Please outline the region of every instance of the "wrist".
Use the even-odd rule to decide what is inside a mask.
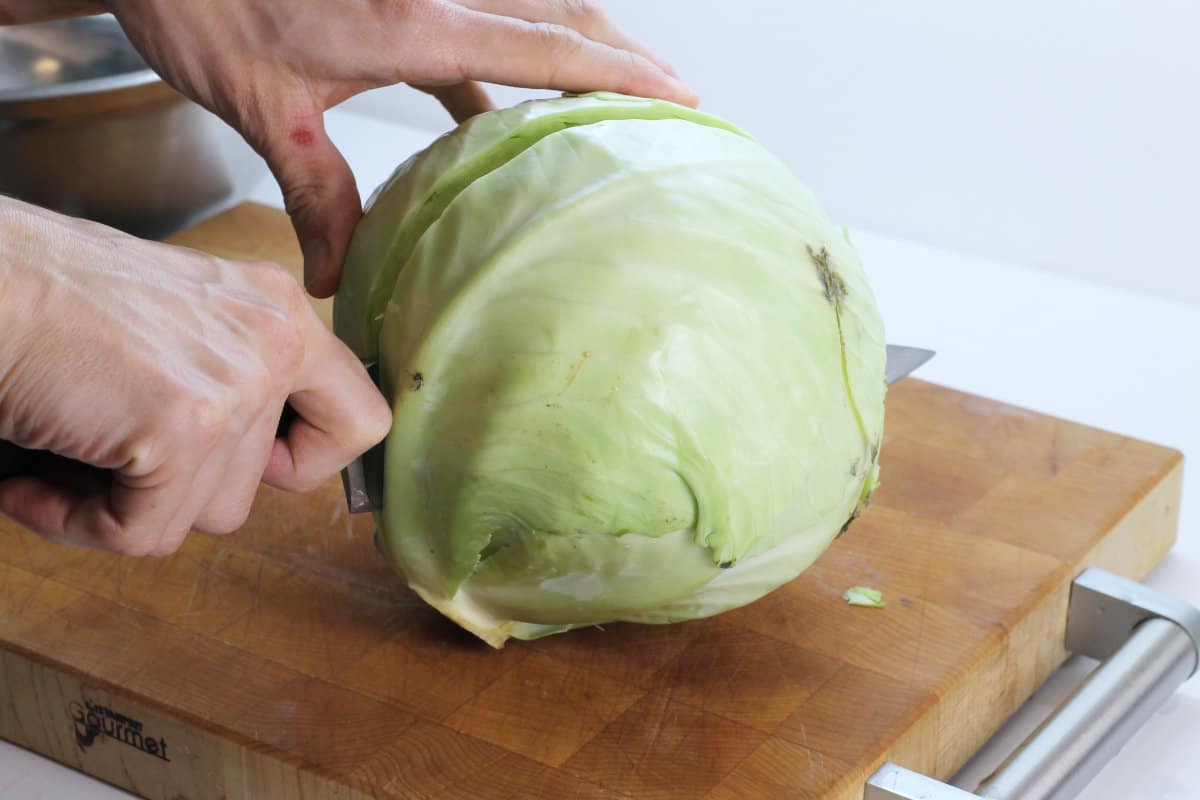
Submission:
[[[4,287],[0,295],[0,439],[9,439],[14,415],[11,405],[17,393],[18,372],[26,357],[32,317],[29,281],[31,271],[24,265],[28,258],[30,233],[28,215],[19,202],[0,196],[0,286]]]
[[[0,285],[5,289],[0,295],[0,331],[11,332],[14,321],[11,317],[13,308],[18,302],[17,296],[20,292],[20,280],[17,264],[25,249],[24,241],[27,237],[27,224],[22,204],[7,197],[0,196]],[[8,337],[7,335],[0,338],[0,353]]]
[[[34,283],[40,272],[32,262],[33,255],[39,249],[36,243],[38,219],[24,203],[0,196],[0,286],[4,287],[0,295],[0,383],[8,366],[21,355],[24,342],[29,338],[30,330],[37,317],[34,311],[37,304],[37,288]]]

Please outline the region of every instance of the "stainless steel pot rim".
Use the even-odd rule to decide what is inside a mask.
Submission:
[[[161,78],[152,70],[148,68],[127,73],[62,84],[58,84],[22,89],[0,90],[0,104],[31,101],[114,92],[161,82]]]
[[[0,83],[0,104],[25,103],[46,100],[113,93],[162,82],[156,72],[150,68],[128,39],[116,18],[111,13],[11,26],[0,28],[0,69],[6,70]]]

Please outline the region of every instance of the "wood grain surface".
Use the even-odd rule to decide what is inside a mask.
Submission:
[[[1140,579],[1174,542],[1183,458],[1174,451],[909,378],[890,392],[880,489],[871,508],[803,576],[756,603],[709,620],[666,626],[611,625],[493,650],[447,623],[408,592],[373,549],[371,518],[348,516],[338,481],[304,497],[263,488],[246,528],[227,538],[192,535],[178,555],[162,560],[124,558],[52,545],[0,521],[0,736],[149,798],[711,798],[860,798],[864,781],[886,758],[942,778],[951,775],[1064,659],[1063,640],[1069,583],[1087,565]],[[210,221],[175,240],[222,256],[276,260],[298,269],[299,257],[287,219],[276,210],[247,204]],[[883,610],[848,606],[840,596],[852,584],[879,588],[888,604]]]

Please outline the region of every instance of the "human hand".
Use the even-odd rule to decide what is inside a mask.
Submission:
[[[696,98],[667,65],[621,31],[589,0],[332,0],[316,3],[294,0],[212,0],[203,3],[169,0],[109,0],[108,4],[139,51],[169,84],[235,126],[267,161],[281,187],[305,257],[305,282],[310,293],[323,298],[336,291],[347,245],[362,210],[352,171],[324,131],[323,111],[370,88],[404,82],[430,92],[460,121],[492,107],[477,81],[570,91],[602,90],[656,97],[695,106]]]
[[[388,434],[390,410],[353,354],[322,324],[296,281],[280,266],[222,260],[196,251],[136,239],[106,228],[0,198],[0,331],[0,438],[112,471],[111,480],[75,475],[66,479],[22,477],[0,480],[0,513],[51,539],[136,555],[167,555],[178,548],[191,528],[214,533],[232,532],[245,522],[260,482],[293,491],[312,490]],[[284,440],[274,438],[284,404],[288,401],[298,414]]]

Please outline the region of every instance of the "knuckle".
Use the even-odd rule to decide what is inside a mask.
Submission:
[[[422,17],[436,11],[438,4],[437,0],[383,0],[380,9],[388,15],[404,20],[411,20],[415,18]]]
[[[583,43],[583,38],[576,30],[560,23],[544,22],[533,23],[534,34],[540,39],[542,43],[559,52],[573,52],[581,47]]]
[[[406,12],[410,18],[421,18],[435,23],[443,21],[453,10],[451,5],[439,0],[403,0],[406,6]]]
[[[305,494],[313,492],[320,488],[331,477],[333,473],[329,475],[320,474],[322,475],[313,474],[301,476],[297,478],[294,488],[296,493]]]
[[[241,403],[250,416],[257,416],[271,401],[274,395],[274,380],[271,370],[264,362],[252,368],[247,369],[240,381],[239,391],[241,396]]]
[[[564,12],[567,17],[586,27],[590,27],[602,24],[606,21],[606,16],[598,4],[589,0],[560,0]]]
[[[123,527],[118,523],[114,521],[104,524],[95,532],[97,543],[103,548],[120,555],[135,557],[143,557],[153,552],[158,543],[154,538],[144,535],[137,535]]]
[[[295,219],[312,220],[321,206],[321,187],[314,183],[299,182],[286,184],[283,188],[283,195],[286,212]]]
[[[146,555],[155,558],[165,558],[174,554],[180,550],[184,542],[183,538],[174,537],[169,540],[162,542]]]
[[[244,507],[232,508],[214,516],[203,526],[206,532],[217,535],[227,535],[236,532],[245,524],[249,517],[251,509],[248,504]]]
[[[227,430],[233,411],[233,404],[228,397],[221,395],[226,393],[213,392],[192,398],[186,409],[184,421],[200,441],[210,447],[218,442]]]
[[[382,411],[374,409],[362,415],[357,425],[343,432],[329,454],[328,473],[313,477],[314,485],[310,488],[315,488],[334,475],[354,460],[382,442],[390,435],[392,425],[391,414],[386,411],[386,404],[380,404],[384,407]]]
[[[144,427],[124,442],[116,460],[118,467],[133,474],[143,475],[151,472],[158,468],[166,461],[170,454],[171,445],[169,430],[165,437],[161,431]]]
[[[248,269],[253,270],[256,281],[274,296],[287,297],[295,290],[299,288],[297,281],[291,272],[281,265],[268,261],[259,261],[246,264]]]
[[[372,403],[372,408],[369,415],[364,415],[365,426],[363,432],[361,445],[364,452],[377,444],[387,437],[391,430],[393,423],[392,410],[380,395],[378,402]]]
[[[224,535],[235,533],[245,525],[252,512],[257,493],[258,481],[247,478],[237,478],[225,483],[203,511],[195,524],[198,530],[209,534]]]
[[[295,470],[288,475],[279,486],[292,493],[305,494],[319,489],[338,472],[328,460],[327,454],[318,461],[312,459],[304,460],[298,463]],[[351,459],[347,458],[347,465]]]
[[[306,349],[304,337],[296,324],[289,323],[284,330],[279,333],[273,344],[271,354],[272,366],[276,372],[291,376],[300,370],[304,362]]]
[[[120,551],[123,555],[140,558],[150,556],[155,550],[157,546],[154,542],[142,540],[127,545]]]
[[[177,523],[165,531],[163,536],[157,541],[145,555],[150,557],[161,558],[173,555],[182,547],[187,537],[192,532],[192,526],[185,523]]]
[[[389,42],[403,52],[419,53],[421,62],[430,65],[437,65],[445,62],[444,53],[447,37],[427,36],[425,31],[442,30],[451,23],[452,14],[462,9],[454,3],[444,0],[374,0],[373,11],[382,28],[388,31]],[[444,73],[436,72],[439,76]]]
[[[267,349],[265,354],[267,370],[265,377],[269,382],[271,375],[290,376],[299,370],[304,360],[305,346],[304,338],[297,324],[285,317],[277,317],[272,323],[265,341]]]
[[[261,284],[266,291],[270,293],[270,300],[277,304],[291,315],[296,316],[306,313],[309,309],[307,299],[300,281],[287,269],[279,265],[268,262],[264,262],[255,268],[261,271],[262,279]]]
[[[544,74],[543,81],[547,86],[557,86],[565,65],[575,60],[583,50],[587,41],[583,35],[571,28],[557,23],[540,22],[533,24],[534,49],[546,55],[543,61]]]
[[[274,382],[272,376],[278,376],[285,381],[299,370],[304,360],[306,343],[301,324],[297,320],[308,310],[304,308],[305,300],[299,296],[298,285],[289,277],[293,293],[298,296],[286,301],[287,308],[278,308],[269,310],[258,317],[260,357],[263,365],[261,375],[250,377],[257,378],[264,384],[262,388],[269,390]]]
[[[647,76],[652,69],[651,64],[641,56],[630,51],[621,50],[619,54],[623,61],[623,85],[621,91],[630,94],[636,94],[646,91],[648,87],[644,86]]]
[[[230,521],[232,523],[227,533],[233,533],[240,529],[246,524],[250,517],[253,508],[252,501],[254,495],[250,494],[251,500],[246,501],[237,511],[233,516]]]
[[[128,535],[123,525],[115,519],[105,516],[91,522],[91,534],[98,546],[102,548],[113,552],[124,553],[126,547],[135,542],[134,538]]]

